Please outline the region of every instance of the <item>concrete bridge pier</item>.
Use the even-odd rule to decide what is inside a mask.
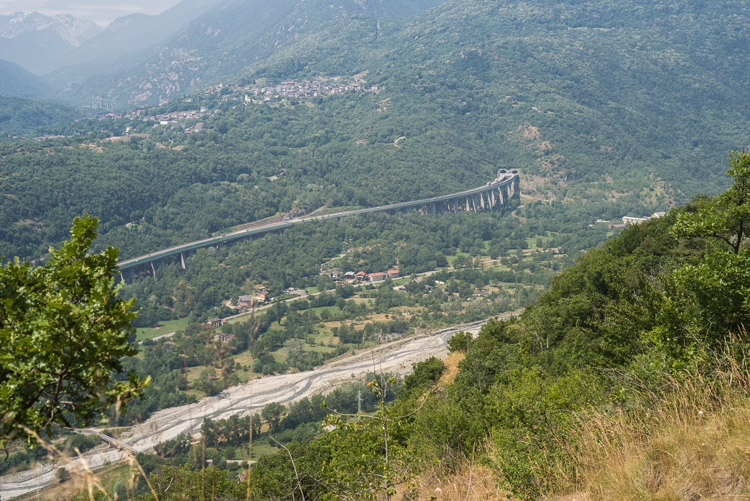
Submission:
[[[153,260],[150,263],[154,279],[155,277],[156,279],[156,273]]]
[[[184,270],[186,269],[186,265],[184,255],[185,254],[181,252],[180,255],[181,260],[181,264],[182,270]]]

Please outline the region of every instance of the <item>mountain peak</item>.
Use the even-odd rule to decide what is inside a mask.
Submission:
[[[34,11],[32,12],[18,12],[7,15],[0,15],[0,38],[12,39],[28,33],[52,29],[66,42],[73,47],[77,47],[83,42],[97,35],[103,29],[95,23],[89,20],[75,17],[69,14],[50,16]]]

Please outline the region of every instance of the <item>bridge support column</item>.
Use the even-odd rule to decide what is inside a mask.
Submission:
[[[156,279],[156,273],[155,268],[152,260],[150,263],[154,279],[155,277]]]
[[[482,191],[479,195],[480,197],[480,203],[482,210],[484,210],[486,209],[485,202],[485,196],[483,192]]]
[[[185,260],[184,255],[183,253],[180,253],[181,261],[181,265],[183,270],[187,269],[186,268]]]

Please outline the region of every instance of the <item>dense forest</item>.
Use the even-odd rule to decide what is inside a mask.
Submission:
[[[66,127],[73,121],[88,115],[84,110],[61,105],[18,98],[0,96],[0,136],[0,141],[22,138],[35,133],[42,137],[47,130],[57,130],[61,127]]]

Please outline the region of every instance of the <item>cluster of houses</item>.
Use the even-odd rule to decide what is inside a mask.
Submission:
[[[400,278],[399,269],[395,268],[384,272],[366,273],[363,271],[356,272],[350,271],[342,274],[338,271],[334,271],[330,273],[331,278],[337,281],[342,281],[346,283],[372,283],[383,282],[388,278],[393,279]],[[236,304],[230,307],[236,310],[240,313],[245,313],[265,303],[270,300],[266,289],[261,289],[258,293],[238,296]],[[220,332],[214,332],[214,339],[226,343],[234,339],[233,335]],[[302,289],[288,288],[283,293],[303,297],[308,295],[307,291]],[[226,321],[226,319],[210,318],[205,323],[215,328],[221,327]]]
[[[186,120],[197,120],[214,115],[221,110],[209,110],[205,107],[202,106],[200,110],[177,111],[153,116],[146,116],[141,119],[144,121],[154,121],[158,123],[158,125],[173,125]],[[192,126],[185,128],[185,133],[189,134],[195,132],[203,131],[205,126],[203,122],[199,122]]]
[[[67,137],[68,136],[60,135],[43,135],[45,136],[40,136],[32,138],[36,141],[43,141],[47,140],[58,139]],[[17,138],[21,136],[19,136],[14,136],[14,138]]]
[[[181,111],[177,111],[155,115],[146,115],[146,111],[141,109],[123,114],[108,113],[97,117],[99,120],[112,119],[112,120],[124,118],[132,120],[139,119],[145,122],[153,121],[158,125],[172,125],[187,120],[197,120],[212,116],[221,110],[210,110],[204,106],[199,109]],[[185,133],[199,132],[204,129],[203,121],[185,129]],[[192,101],[192,98],[185,101]]]
[[[340,77],[325,78],[319,77],[311,81],[286,80],[274,86],[260,87],[247,86],[241,89],[246,93],[244,98],[246,103],[257,104],[274,99],[295,98],[308,98],[360,91],[363,89],[361,83],[337,83]]]
[[[372,283],[384,281],[386,278],[395,279],[400,277],[399,270],[397,269],[392,269],[385,272],[366,273],[363,271],[356,272],[348,271],[342,275],[337,271],[333,271],[330,275],[332,279],[348,283],[365,282],[370,282]]]
[[[342,77],[338,76],[317,77],[310,81],[287,80],[275,85],[265,86],[218,84],[204,88],[203,95],[222,94],[221,101],[239,101],[243,99],[246,104],[257,104],[277,99],[296,98],[309,98],[361,91],[379,92],[379,85],[374,85],[365,89],[360,76],[354,76],[351,82],[341,83]],[[202,106],[199,110],[178,111],[156,115],[147,115],[145,109],[140,109],[125,113],[115,113],[111,112],[97,116],[97,120],[140,119],[147,122],[153,121],[160,125],[173,125],[185,120],[199,120],[216,114],[221,110],[210,110]],[[199,123],[190,127],[185,127],[185,133],[190,134],[204,130],[204,123]],[[60,138],[67,136],[40,136],[33,139],[39,141]],[[193,98],[188,98],[183,101],[187,103],[193,102]]]

